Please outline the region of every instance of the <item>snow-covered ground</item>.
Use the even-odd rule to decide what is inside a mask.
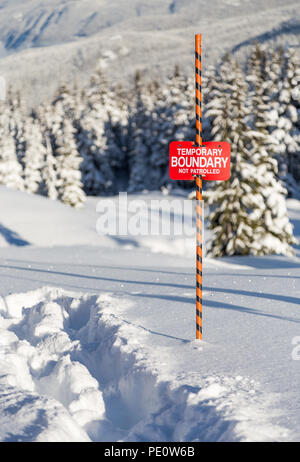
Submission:
[[[186,239],[186,250],[182,253],[183,237],[149,239],[133,237],[116,238],[99,236],[96,232],[96,205],[99,199],[89,198],[84,209],[74,210],[39,196],[33,196],[1,187],[0,342],[0,440],[5,441],[220,441],[300,441],[300,363],[293,339],[300,336],[299,296],[300,248],[296,248],[296,258],[279,257],[206,259],[204,265],[204,342],[194,341],[195,322],[193,237]],[[297,234],[300,238],[300,202],[295,200],[288,200],[289,213]],[[154,194],[141,196],[149,200],[158,196]]]

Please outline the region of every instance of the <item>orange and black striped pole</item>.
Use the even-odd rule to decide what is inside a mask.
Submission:
[[[203,221],[202,196],[202,176],[196,176],[196,339],[202,340],[202,276],[202,225]],[[196,146],[202,146],[202,109],[201,104],[202,104],[201,81],[201,34],[197,34],[195,37],[195,91],[196,113]]]

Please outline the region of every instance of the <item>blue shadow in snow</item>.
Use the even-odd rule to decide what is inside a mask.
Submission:
[[[240,306],[238,305],[230,304],[223,302],[213,301],[205,299],[203,304],[208,307],[215,308],[233,310],[238,311],[249,314],[282,320],[291,322],[300,323],[300,318],[286,317],[278,315],[268,313],[247,307]],[[139,294],[135,296],[142,297],[160,299],[174,302],[185,303],[190,303],[194,304],[195,300],[192,298],[190,298],[179,296],[151,294]]]
[[[4,225],[0,224],[0,233],[5,239],[8,243],[17,246],[25,246],[30,245],[30,243],[19,236],[18,233],[5,227]]]
[[[14,269],[27,271],[35,273],[41,273],[59,275],[63,276],[80,278],[84,279],[93,280],[115,282],[120,283],[140,285],[146,285],[168,287],[175,287],[180,288],[189,289],[193,286],[188,285],[171,283],[164,283],[156,281],[150,282],[152,281],[134,281],[126,279],[108,278],[109,277],[87,275],[75,273],[71,273],[59,271],[54,271],[46,269],[36,268],[32,268],[21,266],[11,265],[5,264],[7,265],[0,265],[0,268],[9,269]]]
[[[289,258],[284,256],[274,255],[268,256],[243,256],[223,257],[218,260],[221,262],[237,265],[241,265],[241,269],[244,265],[251,267],[249,270],[250,271],[254,269],[272,269],[277,270],[287,268],[300,268],[300,260],[295,258]],[[247,274],[250,274],[247,269]]]
[[[296,297],[293,297],[285,295],[273,294],[261,292],[248,291],[244,290],[239,290],[241,289],[236,290],[228,288],[223,288],[211,287],[205,286],[205,290],[210,290],[208,291],[215,292],[228,293],[243,296],[251,296],[257,298],[261,298],[284,302],[295,304],[300,306],[300,298]]]

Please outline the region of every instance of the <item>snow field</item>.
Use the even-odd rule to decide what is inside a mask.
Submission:
[[[122,313],[129,309],[134,309],[133,302],[123,297],[106,294],[99,295],[77,294],[59,289],[45,287],[34,291],[2,297],[0,305],[0,349],[1,353],[0,368],[0,440],[5,441],[118,441],[261,441],[284,440],[288,438],[288,431],[270,421],[277,414],[267,406],[273,400],[270,395],[266,398],[255,381],[246,377],[206,376],[200,373],[173,375],[163,364],[163,355],[152,353],[153,345],[150,332],[122,319]],[[202,351],[202,346],[195,342],[189,342],[188,347]]]

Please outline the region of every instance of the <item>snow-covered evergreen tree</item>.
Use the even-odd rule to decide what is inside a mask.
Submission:
[[[208,218],[213,234],[208,246],[208,252],[213,256],[218,256],[251,253],[253,232],[248,215],[247,205],[245,201],[252,192],[251,186],[243,179],[243,174],[249,163],[249,145],[248,128],[246,124],[248,113],[246,102],[248,87],[239,68],[227,54],[219,71],[215,73],[214,81],[209,101],[206,107],[206,117],[211,121],[211,135],[214,141],[228,141],[231,145],[231,176],[229,181],[215,183],[212,192],[209,196],[210,214]]]
[[[42,174],[45,164],[46,147],[43,143],[43,137],[38,121],[28,117],[24,125],[24,153],[23,157],[24,169],[23,173],[25,190],[31,193],[35,193],[40,190],[42,182]]]
[[[45,156],[45,163],[44,168],[42,174],[44,189],[45,194],[52,200],[56,200],[58,197],[58,185],[59,185],[57,169],[57,160],[54,156],[50,138],[48,132],[45,135],[45,147],[46,151]]]
[[[120,168],[124,165],[125,159],[125,155],[123,148],[124,137],[126,136],[126,126],[128,122],[128,106],[124,99],[125,91],[120,84],[109,87],[106,81],[100,73],[101,79],[102,77],[101,84],[102,89],[101,96],[101,105],[105,108],[106,116],[104,122],[104,134],[106,141],[106,154],[110,160],[110,163],[113,169]]]
[[[81,182],[81,176],[80,167],[81,159],[78,153],[74,136],[74,129],[70,120],[66,117],[63,122],[63,124],[60,129],[56,133],[56,145],[57,167],[59,181],[59,185],[58,189],[59,193],[59,198],[65,203],[74,207],[81,207],[85,199],[85,195],[83,191],[83,186]]]
[[[279,96],[279,102],[280,106],[279,113],[279,130],[281,126],[285,133],[284,142],[286,149],[285,153],[287,160],[287,171],[300,183],[300,60],[295,52],[287,52],[285,56],[285,72]]]
[[[3,102],[0,107],[0,184],[6,185],[8,187],[21,190],[25,189],[22,177],[22,168],[17,158],[16,151],[16,147],[10,125],[10,108]]]
[[[52,105],[55,107],[60,106],[62,113],[68,117],[72,121],[75,117],[75,109],[77,97],[77,89],[76,85],[72,88],[65,83],[60,86],[56,92]]]
[[[211,212],[209,217],[210,228],[214,231],[208,249],[212,256],[235,255],[264,255],[274,253],[292,255],[293,251],[290,245],[295,242],[292,231],[292,226],[289,221],[286,212],[284,189],[276,178],[277,161],[267,152],[266,147],[272,146],[272,140],[268,139],[263,124],[265,115],[257,112],[254,126],[251,130],[247,124],[249,113],[246,103],[248,92],[248,86],[239,67],[231,58],[227,56],[216,79],[215,89],[211,99],[207,106],[207,117],[211,118],[213,138],[217,141],[229,141],[231,145],[231,176],[229,181],[217,183],[209,197]],[[262,100],[258,100],[257,104],[262,112],[264,108]]]
[[[164,185],[173,183],[168,174],[169,150],[169,145],[171,141],[183,139],[188,140],[194,138],[193,120],[194,116],[193,105],[194,105],[193,96],[194,87],[190,80],[180,73],[177,66],[174,72],[168,79],[166,84],[162,86],[155,80],[149,83],[144,80],[138,72],[135,79],[134,95],[132,99],[129,133],[130,144],[129,149],[129,157],[130,173],[129,190],[133,191],[145,189],[158,189]]]
[[[265,59],[264,60],[264,72],[266,93],[270,99],[270,109],[274,108],[277,109],[278,99],[278,94],[282,84],[284,72],[284,51],[282,47],[279,47],[270,49],[268,52],[264,50]]]
[[[113,143],[107,139],[106,135],[108,130],[107,126],[110,122],[109,119],[106,92],[109,90],[101,70],[99,68],[91,78],[90,84],[85,93],[85,96],[87,104],[85,109],[78,124],[78,147],[83,158],[82,169],[82,177],[86,192],[95,195],[114,191],[114,176],[111,157],[113,149]]]
[[[278,162],[279,171],[278,175],[284,183],[291,195],[296,194],[300,192],[300,183],[297,187],[296,181],[300,179],[300,121],[299,117],[300,103],[300,74],[299,59],[296,54],[286,51],[280,47],[270,52],[267,59],[265,80],[269,83],[267,90],[270,95],[268,119],[268,130],[277,141],[278,144],[275,156]]]
[[[23,159],[25,149],[24,128],[25,123],[27,115],[26,112],[24,100],[20,91],[15,91],[11,88],[9,88],[7,97],[6,102],[7,109],[9,114],[9,131],[14,140],[17,159],[23,169],[25,167]]]
[[[251,130],[251,159],[253,164],[256,169],[253,181],[257,181],[255,191],[260,193],[264,201],[260,211],[257,210],[254,216],[264,222],[263,230],[259,232],[260,240],[259,238],[258,254],[276,253],[281,254],[292,255],[293,251],[290,245],[296,242],[293,236],[293,228],[288,219],[285,201],[285,197],[287,192],[278,179],[278,164],[276,158],[276,153],[279,143],[273,133],[269,134],[270,104],[266,90],[265,79],[266,77],[265,68],[266,59],[264,55],[259,63],[259,48],[257,46],[254,52],[253,61],[253,66],[249,65],[250,79],[253,77],[253,85],[254,91],[251,98],[251,104],[252,122],[254,130]]]
[[[56,200],[58,197],[58,182],[57,161],[55,155],[55,130],[58,130],[61,122],[61,117],[57,115],[52,105],[45,104],[40,107],[36,115],[43,137],[43,143],[45,150],[45,161],[42,173],[42,181],[40,190],[41,194],[48,196],[52,200]]]
[[[122,169],[126,168],[127,160],[128,125],[129,111],[128,91],[119,83],[113,86],[110,90],[110,98],[113,103],[110,106],[108,110],[109,119],[112,135],[113,144],[116,145],[116,149],[112,150],[113,167],[117,169]]]
[[[173,183],[169,178],[168,166],[169,162],[169,142],[176,140],[194,140],[195,135],[194,120],[194,81],[181,74],[178,66],[176,66],[173,74],[168,79],[166,84],[162,89],[158,84],[154,97],[154,106],[152,110],[152,130],[151,153],[150,161],[152,177],[156,188],[168,183]],[[187,186],[185,182],[182,186]]]
[[[108,192],[112,192],[113,188],[113,172],[111,167],[111,163],[106,151],[107,145],[104,129],[105,120],[106,116],[105,109],[99,102],[100,97],[97,93],[99,89],[100,79],[96,82],[93,78],[90,86],[84,94],[84,107],[75,121],[76,133],[76,137],[78,150],[82,158],[81,168],[84,187],[85,192],[90,195],[97,195]]]
[[[130,138],[129,143],[129,166],[130,172],[128,190],[131,192],[151,188],[150,171],[151,141],[152,143],[152,120],[153,100],[149,91],[149,86],[147,86],[139,71],[135,76],[134,95],[133,102],[130,109],[131,111],[129,119],[129,134]]]
[[[94,142],[94,152],[92,152],[92,156],[95,160],[102,178],[101,192],[115,192],[117,188],[115,175],[116,169],[122,168],[125,163],[125,151],[122,144],[126,135],[126,128],[128,121],[128,115],[127,104],[124,98],[124,91],[119,85],[113,87],[108,85],[100,66],[92,77],[90,86],[87,90],[86,94],[88,102],[89,113],[87,115]]]
[[[203,140],[209,141],[211,138],[211,133],[210,120],[206,116],[206,107],[214,93],[216,81],[215,83],[216,74],[214,66],[209,66],[202,74],[202,126]],[[193,129],[195,126],[195,120],[193,120]]]
[[[252,53],[248,61],[247,77],[247,81],[250,82],[250,99],[249,103],[251,116],[249,120],[250,127],[254,129],[249,132],[253,146],[255,151],[258,145],[263,146],[269,156],[276,157],[278,142],[274,136],[271,136],[269,131],[270,125],[270,101],[268,81],[266,79],[267,75],[266,68],[267,55],[265,50],[256,44]]]

